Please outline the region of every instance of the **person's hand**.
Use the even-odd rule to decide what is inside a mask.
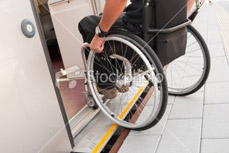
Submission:
[[[90,49],[96,51],[94,52],[101,53],[102,52],[104,48],[104,44],[105,42],[103,38],[100,38],[96,33],[90,44]]]

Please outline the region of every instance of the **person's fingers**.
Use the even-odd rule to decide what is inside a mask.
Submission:
[[[104,43],[105,43],[104,39],[102,39],[97,36],[95,36],[92,41],[90,45],[90,49],[98,53],[101,53],[103,51],[104,47]]]
[[[103,51],[103,47],[102,46],[98,47],[100,46],[96,46],[90,45],[90,49],[98,53],[101,53]]]
[[[101,45],[100,49],[103,51],[104,47],[104,42],[102,42]]]
[[[104,47],[104,41],[99,41],[97,45],[97,48],[95,49],[97,53],[101,53],[103,51]]]
[[[95,46],[94,48],[93,44],[89,44],[91,45],[89,46],[91,50],[95,50]]]
[[[101,53],[103,51],[103,47],[102,46],[96,50],[97,53]]]

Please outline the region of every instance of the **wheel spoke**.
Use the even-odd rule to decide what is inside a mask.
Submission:
[[[115,122],[119,125],[128,128],[138,129],[142,128],[146,129],[152,126],[155,119],[160,111],[164,111],[161,104],[162,102],[166,103],[167,102],[165,97],[167,96],[166,84],[163,84],[164,87],[161,88],[162,84],[150,84],[154,83],[151,78],[147,79],[144,75],[155,76],[159,69],[155,67],[156,64],[160,66],[160,63],[154,63],[148,53],[145,54],[146,50],[142,50],[137,47],[132,46],[139,46],[136,41],[132,41],[128,39],[118,38],[115,34],[114,39],[105,38],[108,50],[97,57],[95,56],[89,56],[89,58],[95,58],[93,59],[88,59],[88,65],[87,70],[95,70],[99,67],[104,69],[104,73],[117,72],[117,70],[120,70],[117,75],[125,76],[124,77],[114,76],[114,82],[108,81],[103,82],[91,82],[91,77],[88,81],[90,90],[93,90],[93,97],[100,108],[111,120]],[[116,54],[123,57],[131,63],[130,66],[125,66],[123,61],[119,60],[120,59],[110,57],[110,54]],[[126,72],[125,68],[130,67],[133,73],[131,73],[131,80],[129,83],[126,79]],[[104,98],[111,94],[111,91],[117,92],[117,96],[104,103]],[[145,99],[147,94],[148,101],[150,99],[150,105],[145,105],[149,102]],[[122,87],[129,88],[126,91],[122,89]],[[150,93],[149,92],[153,86],[154,91]],[[139,120],[137,120],[139,116],[143,117]],[[159,86],[155,89],[154,86]],[[92,83],[94,84],[92,89]],[[152,50],[146,51],[148,52]],[[161,72],[164,70],[160,70]],[[165,107],[166,105],[162,106]]]
[[[175,60],[169,64],[168,72],[166,74],[170,76],[171,77],[167,77],[170,79],[168,83],[169,85],[169,93],[176,95],[187,95],[197,90],[201,87],[204,82],[202,80],[209,75],[205,68],[206,66],[206,52],[208,52],[208,49],[202,44],[206,44],[205,43],[199,34],[194,29],[193,31],[193,27],[188,27],[188,33],[187,40],[186,51],[185,55],[182,56]],[[178,84],[175,82],[179,81],[179,83]]]

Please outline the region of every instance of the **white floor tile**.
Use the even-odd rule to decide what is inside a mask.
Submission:
[[[154,136],[151,135],[147,136],[128,136],[126,140],[124,142],[122,146],[118,152],[121,153],[142,153],[140,152],[149,153],[155,153],[156,151],[157,146],[159,142],[161,136]]]
[[[229,138],[229,104],[213,104],[211,105],[205,105],[204,108],[203,128],[203,133],[202,137],[205,138]]]
[[[229,103],[229,93],[228,95],[229,87],[229,82],[217,82],[215,83],[207,83],[206,85],[205,100],[205,104],[214,103]]]
[[[225,56],[225,53],[224,48],[222,43],[221,42],[219,43],[208,44],[208,47],[211,58],[212,57]]]
[[[169,117],[170,119],[183,118],[201,118],[202,116],[203,106],[203,102],[204,92],[200,92],[184,97],[176,97],[176,99],[172,109],[171,113]]]
[[[171,107],[173,106],[169,105],[168,105],[166,109],[166,111],[161,120],[153,127],[147,130],[141,131],[136,131],[132,130],[129,135],[159,135],[163,134],[164,129],[166,125],[169,114],[171,110]],[[143,116],[139,116],[141,117]],[[140,119],[142,118],[138,118]]]
[[[173,104],[175,100],[175,96],[170,96],[169,94],[168,99],[168,104]]]
[[[199,153],[200,145],[201,124],[201,119],[187,119],[185,120],[169,120],[167,124],[165,132],[159,145],[159,147],[157,153]]]
[[[209,76],[207,82],[216,82],[225,81],[229,81],[229,69],[226,57],[215,57],[217,58],[212,58],[211,61],[211,67]]]
[[[229,139],[203,139],[202,142],[201,153],[229,153]]]

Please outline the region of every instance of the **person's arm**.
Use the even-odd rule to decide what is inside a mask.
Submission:
[[[102,18],[99,24],[100,27],[102,31],[107,32],[108,32],[111,27],[118,18],[122,13],[125,8],[128,1],[129,0],[106,0],[106,1],[103,12]],[[104,42],[103,38],[101,38],[97,35],[95,34],[94,38],[93,38],[91,43],[90,46],[91,49],[99,53],[103,51],[104,46]]]

